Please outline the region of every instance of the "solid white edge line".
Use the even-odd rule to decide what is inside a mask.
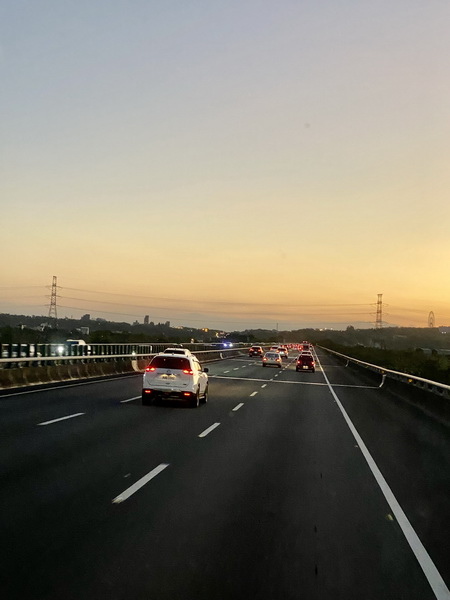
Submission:
[[[125,379],[133,377],[137,375],[142,375],[137,372],[132,375],[126,375],[122,377],[106,378],[101,380],[97,379],[94,381],[81,382],[69,384],[60,385],[51,387],[41,387],[38,389],[31,389],[24,391],[18,392],[14,392],[7,394],[1,394],[0,399],[15,396],[35,393],[44,392],[55,390],[86,385],[92,385],[105,382],[116,381],[119,379]]]
[[[437,600],[450,600],[450,592],[446,584],[412,526],[370,453],[361,437],[352,422],[336,394],[326,375],[325,370],[322,371],[330,391],[351,431],[366,461],[390,507],[407,541],[426,577],[434,593]]]
[[[130,398],[125,400],[120,401],[120,403],[127,403],[132,401],[137,400],[141,398],[141,396],[137,396],[137,397]]]
[[[255,391],[251,393],[250,396],[251,397],[255,396],[255,394],[256,396],[258,392],[256,391]]]
[[[213,425],[209,427],[200,434],[197,436],[201,438],[205,437],[212,431],[220,425],[220,423],[214,423]]]
[[[117,504],[122,503],[162,471],[170,465],[167,463],[161,463],[161,464],[124,491],[113,499],[111,503]]]
[[[244,404],[245,403],[240,403],[232,409],[232,411],[236,411],[240,409]]]
[[[37,424],[38,426],[42,426],[51,424],[65,420],[73,418],[84,415],[86,413],[76,413],[74,414],[55,419],[43,422]]]

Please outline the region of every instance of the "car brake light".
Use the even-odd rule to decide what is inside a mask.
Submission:
[[[191,393],[189,392],[185,392],[184,391],[183,396],[191,396]]]
[[[182,371],[184,372],[182,373],[187,374],[193,374],[193,371],[189,369],[186,369]]]
[[[154,367],[147,367],[146,370],[146,372],[152,372],[156,370],[156,368]]]
[[[145,389],[144,392],[146,394],[150,394],[151,392],[151,390]]]

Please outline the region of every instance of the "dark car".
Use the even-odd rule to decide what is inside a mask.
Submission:
[[[296,364],[296,371],[308,371],[315,372],[315,362],[313,356],[308,354],[302,354],[298,356]]]
[[[249,348],[249,356],[263,356],[264,352],[262,347],[260,346],[253,346]]]

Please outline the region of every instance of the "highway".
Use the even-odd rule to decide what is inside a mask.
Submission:
[[[2,599],[103,600],[210,600],[214,599],[297,600],[420,600],[447,599],[450,582],[450,427],[381,386],[378,376],[353,370],[320,351],[316,373],[296,373],[294,351],[281,369],[262,368],[260,359],[241,357],[209,364],[210,390],[208,403],[192,410],[180,404],[141,406],[141,375],[135,375],[0,395],[1,477],[0,509],[2,550],[0,594]]]

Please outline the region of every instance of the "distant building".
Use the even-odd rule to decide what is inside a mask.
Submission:
[[[90,320],[90,314],[86,314],[81,317],[80,321],[85,322],[87,321],[88,323]]]
[[[170,321],[166,321],[165,324],[166,327],[170,327]]]
[[[81,328],[80,326],[80,333],[83,335],[89,335],[90,331],[90,328],[86,326],[82,326]]]
[[[144,325],[148,325],[149,323],[149,315],[145,315],[144,320]]]

